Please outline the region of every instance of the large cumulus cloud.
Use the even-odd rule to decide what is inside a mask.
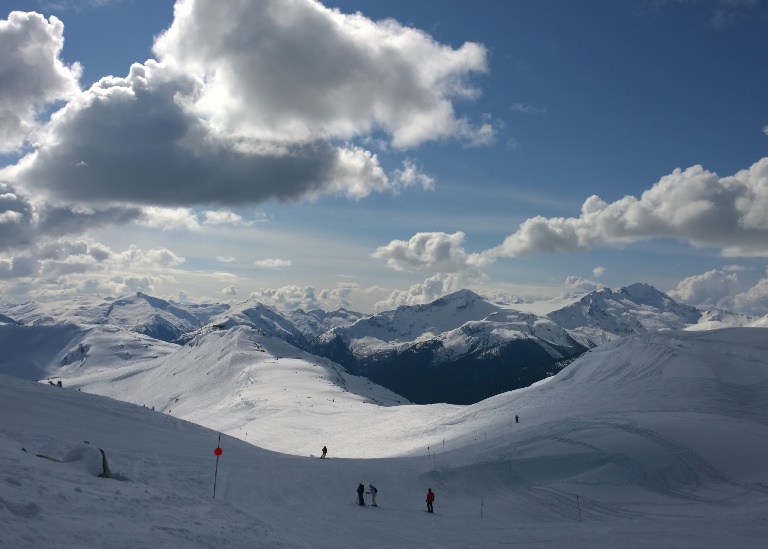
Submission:
[[[475,126],[455,114],[452,99],[473,98],[480,92],[467,81],[470,73],[487,71],[485,47],[469,42],[457,49],[438,43],[421,30],[405,27],[392,20],[374,22],[360,14],[348,15],[329,9],[312,0],[234,0],[224,3],[214,0],[197,0],[176,3],[174,24],[157,40],[154,50],[166,64],[181,73],[198,75],[206,84],[192,100],[191,107],[229,134],[269,141],[310,142],[319,138],[351,139],[378,129],[391,136],[394,147],[413,147],[426,141],[453,136],[482,141],[490,129],[485,125]]]
[[[437,273],[421,282],[411,285],[407,290],[393,290],[386,298],[375,303],[374,310],[379,311],[391,310],[403,305],[413,305],[429,303],[447,294],[458,291],[471,285],[487,280],[487,276],[476,268],[468,267],[463,270],[451,273]]]
[[[317,290],[312,286],[304,286],[288,285],[278,288],[261,288],[250,293],[250,298],[269,305],[281,310],[290,311],[301,309],[308,311],[316,309],[334,310],[343,307],[349,307],[351,295],[359,289],[359,285],[352,283],[338,283],[335,288]]]
[[[453,101],[474,98],[479,92],[468,82],[471,74],[486,71],[486,51],[481,45],[468,43],[457,49],[437,43],[429,35],[391,21],[374,22],[360,15],[345,15],[310,0],[231,1],[189,0],[176,3],[174,24],[155,41],[155,60],[133,65],[125,78],[105,77],[55,114],[45,129],[36,135],[36,149],[16,165],[0,171],[0,178],[55,200],[99,204],[116,202],[171,207],[201,204],[239,205],[272,199],[293,200],[332,192],[359,199],[373,192],[397,191],[400,186],[433,184],[429,177],[415,172],[410,160],[388,174],[375,154],[353,141],[382,136],[397,148],[415,147],[427,141],[454,137],[472,142],[484,142],[493,132],[487,124],[474,125],[454,113]]]
[[[433,271],[438,275],[403,292],[397,292],[379,306],[418,302],[454,288],[450,275],[465,276],[500,259],[570,252],[583,252],[600,247],[623,247],[636,242],[658,238],[674,238],[696,247],[719,249],[723,256],[768,256],[768,157],[729,177],[722,177],[699,166],[676,170],[661,179],[639,197],[628,196],[609,204],[594,195],[585,200],[579,218],[547,218],[539,216],[526,220],[498,246],[470,254],[464,248],[464,232],[449,234],[437,232],[418,233],[408,240],[395,240],[376,249],[372,256],[384,260],[391,269],[413,272]],[[707,306],[732,304],[729,293],[738,279],[736,275],[715,270],[683,280],[671,294],[682,301]],[[765,299],[764,283],[741,295],[733,303],[739,311],[757,311]],[[569,276],[565,285],[579,290],[600,288],[602,284]],[[604,267],[595,268],[595,277],[604,274]]]
[[[65,66],[59,58],[63,43],[63,23],[53,16],[47,19],[36,13],[11,12],[7,20],[0,20],[0,153],[13,151],[19,148],[37,126],[39,112],[54,101],[67,99],[79,92],[78,81],[81,71],[80,65]]]
[[[757,284],[745,292],[739,294],[734,297],[734,305],[737,311],[755,314],[765,315],[768,310],[768,268],[765,277],[759,280]]]
[[[731,306],[729,295],[733,286],[738,282],[738,275],[734,273],[727,273],[722,270],[714,269],[701,274],[688,277],[679,282],[676,288],[669,292],[670,297],[678,301],[704,308],[714,307]]]
[[[465,252],[463,245],[465,234],[460,231],[452,234],[440,232],[426,232],[418,233],[407,241],[401,240],[393,240],[389,244],[378,247],[372,256],[379,259],[385,259],[388,266],[396,270],[411,272],[434,271],[446,273],[451,273],[481,266],[488,262],[482,258]]]
[[[579,218],[547,218],[539,216],[524,221],[516,232],[505,239],[502,245],[482,253],[487,258],[520,257],[538,254],[585,251],[599,247],[624,246],[631,243],[656,238],[672,238],[687,242],[697,248],[719,248],[724,256],[768,256],[768,158],[763,158],[748,168],[732,176],[722,177],[699,166],[676,170],[663,178],[639,197],[627,196],[613,203],[607,203],[593,195],[584,202]]]

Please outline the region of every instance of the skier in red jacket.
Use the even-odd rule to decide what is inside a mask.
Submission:
[[[433,503],[435,499],[435,495],[429,487],[426,497],[427,508],[427,512],[432,513],[433,511]]]

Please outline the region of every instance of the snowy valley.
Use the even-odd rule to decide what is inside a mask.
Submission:
[[[560,547],[756,547],[768,539],[768,488],[764,458],[768,450],[768,342],[763,328],[662,332],[626,337],[591,350],[550,380],[470,405],[410,405],[361,378],[347,377],[329,363],[299,364],[296,357],[278,357],[248,328],[216,333],[222,346],[190,347],[187,362],[157,368],[150,381],[131,371],[111,381],[128,397],[156,398],[172,387],[181,395],[179,408],[163,411],[4,375],[0,377],[0,469],[0,545],[11,547],[423,547],[504,547],[510,545]],[[57,463],[34,454],[61,457],[85,441],[104,450],[116,479],[98,478],[77,463]],[[222,426],[221,459],[214,457],[219,432],[174,417],[197,400],[197,419]],[[378,486],[379,508],[361,508],[353,503],[358,482]],[[420,512],[428,486],[437,493],[435,517]],[[251,417],[247,439],[234,426],[229,437],[225,427],[237,418]],[[248,344],[256,353],[274,357],[259,363],[238,356]],[[212,374],[224,388],[210,399]],[[330,460],[316,459],[323,444],[328,446]]]

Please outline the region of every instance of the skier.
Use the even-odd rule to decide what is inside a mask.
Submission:
[[[321,459],[326,458],[327,449],[328,448],[324,445],[322,449],[322,454],[320,457]]]
[[[433,513],[433,503],[435,498],[434,491],[433,493],[430,487],[426,496],[427,510],[427,512],[432,513]]]
[[[369,484],[369,492],[371,496],[371,506],[377,506],[376,501],[377,490],[375,486],[371,484]]]
[[[516,423],[519,423],[519,416],[517,415],[515,415],[515,419]]]
[[[357,488],[358,497],[358,501],[359,505],[364,506],[365,506],[364,496],[365,488],[363,483],[361,482]]]

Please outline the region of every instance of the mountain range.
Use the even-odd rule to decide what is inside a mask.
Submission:
[[[261,339],[261,348],[283,346],[276,356],[301,356],[306,363],[336,364],[354,376],[362,376],[412,402],[470,404],[503,392],[530,385],[554,374],[589,349],[628,335],[670,330],[759,325],[766,319],[714,310],[702,311],[676,301],[647,284],[636,284],[614,291],[607,288],[588,294],[544,315],[522,311],[523,304],[505,305],[494,303],[466,289],[424,305],[406,306],[369,316],[344,309],[328,312],[319,310],[284,313],[251,299],[237,304],[186,305],[141,294],[115,299],[80,297],[49,303],[37,302],[0,306],[0,342],[6,350],[0,360],[0,367],[28,378],[79,378],[86,372],[113,370],[119,365],[149,369],[176,356],[187,357],[189,346],[220,345],[221,333],[247,327]]]

